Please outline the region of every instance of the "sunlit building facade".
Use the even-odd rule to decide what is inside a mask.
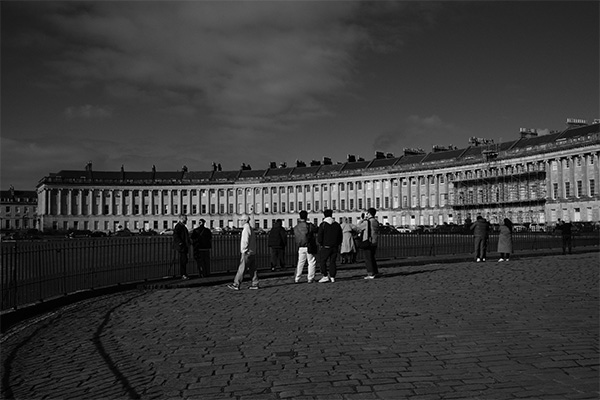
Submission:
[[[37,209],[38,195],[36,191],[32,190],[27,191],[21,190],[16,190],[11,186],[9,190],[4,191],[0,191],[0,230],[5,231],[32,229],[38,228],[38,220]]]
[[[269,168],[257,170],[244,166],[238,170],[224,171],[216,167],[209,171],[191,171],[184,167],[179,171],[125,171],[94,171],[90,162],[83,170],[70,170],[53,173],[41,179],[37,187],[38,212],[42,228],[46,230],[63,230],[76,229],[114,231],[120,225],[133,231],[143,229],[160,231],[172,227],[180,213],[188,214],[190,229],[203,217],[211,228],[236,227],[242,213],[251,213],[256,227],[269,229],[276,219],[282,219],[286,227],[295,225],[299,210],[308,210],[310,220],[321,221],[323,209],[333,209],[335,218],[349,217],[353,222],[367,207],[377,208],[379,221],[396,226],[439,225],[447,223],[463,224],[466,219],[481,215],[495,224],[506,216],[517,223],[554,223],[560,218],[575,221],[600,221],[599,168],[600,140],[599,120],[589,123],[582,120],[567,119],[567,129],[538,136],[536,130],[522,129],[515,133],[515,140],[497,144],[485,139],[471,138],[469,146],[463,148],[434,146],[431,152],[407,148],[401,157],[377,152],[374,159],[364,160],[350,155],[344,163],[333,163],[327,158],[307,164],[298,161],[293,167],[271,163]]]

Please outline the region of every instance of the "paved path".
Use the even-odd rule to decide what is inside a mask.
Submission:
[[[382,268],[383,278],[370,281],[362,280],[363,270],[341,270],[335,284],[294,284],[291,275],[262,279],[260,290],[231,291],[223,285],[129,291],[83,301],[18,325],[2,336],[2,398],[35,399],[105,399],[128,398],[157,399],[403,399],[502,399],[523,398],[546,399],[597,399],[599,395],[599,263],[597,252],[483,263],[465,262]]]

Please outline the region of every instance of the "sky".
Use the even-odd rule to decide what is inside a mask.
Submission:
[[[217,162],[225,170],[238,170],[243,162],[255,169],[265,169],[272,162],[294,166],[296,160],[345,162],[348,154],[372,160],[376,151],[402,156],[404,148],[420,148],[430,152],[433,145],[467,147],[469,138],[475,136],[502,142],[518,139],[520,127],[536,129],[542,134],[565,128],[565,118],[600,119],[599,90],[599,1],[442,1],[187,1],[1,1],[1,189],[34,190],[41,178],[63,170],[83,170],[89,161],[97,171],[150,171],[154,165],[157,171],[207,171]]]

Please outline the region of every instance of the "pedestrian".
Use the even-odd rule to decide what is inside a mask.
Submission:
[[[350,223],[348,218],[344,217],[341,225],[343,236],[343,240],[341,246],[341,264],[347,264],[355,262],[356,248],[354,239],[356,228],[353,224]]]
[[[358,230],[362,233],[359,234],[359,247],[363,250],[367,273],[364,279],[374,279],[378,274],[378,268],[375,256],[377,249],[379,223],[375,217],[376,213],[376,208],[369,208],[364,218],[358,226]]]
[[[240,219],[240,221],[243,225],[241,236],[240,247],[241,256],[239,266],[233,283],[226,286],[229,288],[235,290],[239,290],[245,273],[248,272],[251,277],[251,285],[249,289],[258,289],[259,282],[255,260],[256,248],[256,240],[255,233],[249,222],[251,218],[245,213]]]
[[[316,270],[316,256],[318,247],[316,241],[317,227],[308,221],[308,212],[303,210],[299,214],[299,223],[293,228],[295,240],[298,247],[298,259],[295,277],[295,283],[299,283],[304,269],[304,265],[308,263],[307,283],[313,283],[314,281]]]
[[[190,236],[193,248],[193,254],[198,270],[200,277],[206,277],[210,275],[210,250],[212,246],[212,234],[209,228],[205,228],[205,219],[200,219],[197,227],[193,229]]]
[[[270,249],[271,259],[271,270],[274,271],[278,268],[285,268],[285,249],[287,242],[287,233],[285,229],[282,225],[282,219],[277,219],[274,223],[272,228],[269,233],[268,240],[268,245]]]
[[[186,226],[187,220],[187,216],[184,214],[180,214],[179,219],[173,230],[173,249],[177,252],[181,277],[184,281],[188,279],[187,272],[188,256],[190,244],[189,232]]]
[[[481,261],[485,262],[486,260],[487,243],[489,230],[489,224],[483,217],[479,215],[474,223],[470,225],[470,230],[473,231],[474,237],[474,248],[476,255],[476,263]]]
[[[334,220],[332,216],[333,214],[332,210],[326,209],[324,212],[324,220],[319,226],[317,236],[317,241],[319,245],[318,260],[322,277],[319,281],[319,283],[330,282],[335,282],[337,268],[336,263],[340,245],[341,245],[343,238],[342,230],[340,224]]]
[[[499,234],[499,238],[498,243],[497,250],[500,254],[499,262],[509,261],[510,255],[513,251],[512,234],[513,228],[513,224],[511,220],[507,218],[503,218],[505,219],[500,223]]]
[[[572,254],[572,223],[568,220],[562,220],[564,221],[559,220],[556,229],[561,231],[562,241],[562,254],[565,255],[568,249],[568,254]]]

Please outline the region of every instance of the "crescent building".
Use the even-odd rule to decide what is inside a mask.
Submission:
[[[90,162],[83,170],[65,170],[45,176],[37,185],[39,227],[45,230],[89,230],[114,231],[120,225],[131,230],[164,230],[172,227],[180,213],[187,214],[193,227],[201,217],[212,228],[237,227],[241,213],[251,213],[258,228],[269,229],[275,219],[282,219],[286,227],[295,225],[299,210],[308,210],[309,218],[320,221],[323,209],[332,209],[336,218],[347,217],[354,221],[367,207],[377,208],[380,222],[396,226],[460,224],[480,214],[494,224],[506,217],[517,223],[553,224],[560,220],[600,222],[600,197],[597,186],[600,179],[600,120],[588,121],[567,118],[567,128],[541,135],[535,130],[521,128],[513,141],[498,143],[473,136],[465,148],[435,146],[428,152],[418,149],[404,149],[404,154],[397,156],[378,152],[368,160],[349,155],[345,162],[335,164],[328,158],[306,164],[299,161],[292,167],[271,163],[267,169],[254,169],[243,164],[239,169],[225,171],[215,164],[210,171],[192,171],[185,167],[177,171],[128,171],[123,167],[115,171],[95,171]]]

